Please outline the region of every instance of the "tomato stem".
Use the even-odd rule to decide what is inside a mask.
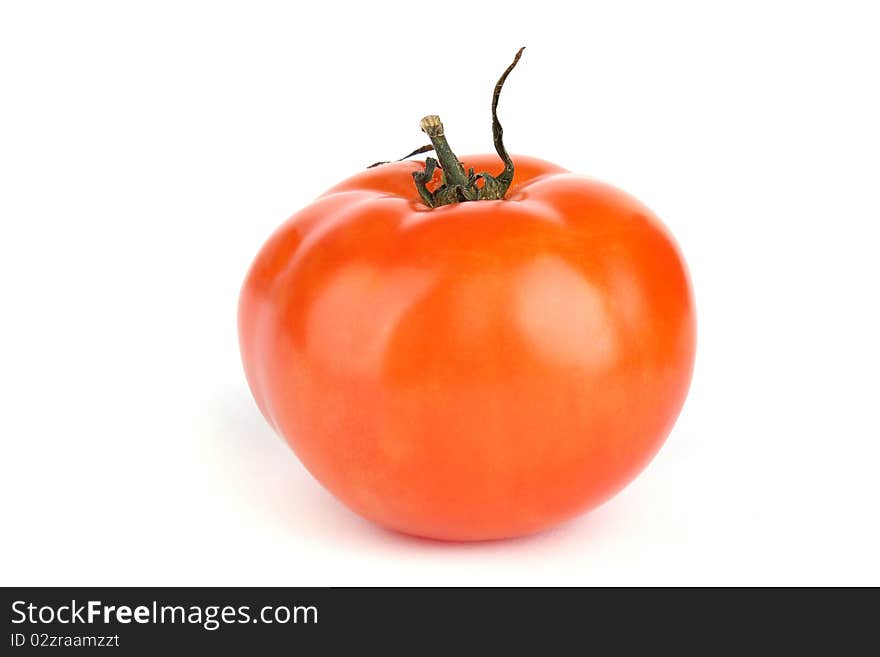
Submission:
[[[517,52],[513,61],[503,73],[495,86],[492,99],[493,139],[496,151],[504,164],[504,170],[496,176],[483,172],[476,175],[472,168],[466,172],[463,166],[452,150],[446,139],[443,125],[438,115],[428,115],[421,120],[420,127],[429,137],[438,159],[427,157],[424,171],[417,171],[412,174],[417,189],[424,203],[432,208],[460,202],[486,200],[503,200],[512,182],[514,174],[514,164],[503,143],[503,130],[497,115],[497,107],[503,86],[508,76],[520,60],[524,47]],[[442,171],[441,185],[432,191],[426,185],[432,180],[435,169],[439,166]],[[428,147],[422,147],[409,155],[427,151]]]

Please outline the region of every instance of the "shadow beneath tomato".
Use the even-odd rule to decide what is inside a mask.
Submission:
[[[534,533],[516,537],[470,541],[460,541],[436,539],[398,532],[393,530],[379,528],[386,536],[387,540],[392,541],[418,549],[432,550],[437,549],[472,551],[490,551],[496,549],[510,549],[518,546],[537,545],[543,542],[556,541],[559,536],[565,533],[568,522],[561,525]]]

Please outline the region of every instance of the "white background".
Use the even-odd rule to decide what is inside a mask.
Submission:
[[[4,585],[719,584],[879,584],[880,320],[880,108],[878,16],[872,2],[596,3],[507,1],[498,3],[350,2],[5,2],[0,10],[0,434],[2,438],[0,580]],[[459,153],[490,151],[490,89],[520,44],[528,46],[499,106],[508,146],[624,188],[651,206],[677,236],[692,271],[700,316],[697,370],[685,410],[659,456],[629,488],[595,512],[537,537],[485,544],[451,545],[398,536],[360,520],[319,487],[260,417],[245,384],[238,353],[235,315],[239,285],[260,244],[278,224],[329,186],[376,160],[396,157],[424,142],[417,120],[438,112]]]

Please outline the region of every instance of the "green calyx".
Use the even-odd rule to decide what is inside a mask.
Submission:
[[[514,164],[503,145],[503,130],[497,116],[497,107],[502,88],[508,76],[517,64],[525,47],[517,52],[513,61],[504,72],[495,85],[492,100],[493,138],[496,151],[504,164],[504,170],[495,176],[485,172],[477,173],[471,168],[467,172],[448,144],[440,118],[435,115],[425,116],[420,123],[420,128],[430,137],[431,143],[418,148],[399,160],[401,161],[418,154],[435,151],[438,158],[426,158],[425,170],[412,173],[418,193],[425,204],[431,208],[468,201],[499,200],[504,198],[512,182],[514,174]],[[432,191],[426,187],[439,167],[441,171],[441,184]],[[390,162],[378,162],[367,168],[376,167]]]
[[[446,139],[442,122],[438,116],[430,115],[423,118],[420,123],[421,130],[428,135],[437,158],[430,157],[426,159],[425,170],[413,172],[413,178],[418,192],[424,203],[432,208],[461,202],[504,199],[514,177],[514,165],[503,144],[503,130],[497,116],[497,107],[501,91],[508,76],[520,59],[524,48],[520,48],[513,61],[501,76],[495,86],[492,101],[493,139],[496,151],[504,164],[504,170],[495,176],[485,172],[477,173],[471,168],[466,171],[452,150]],[[442,171],[441,183],[433,192],[427,188],[427,183],[431,181],[438,166]]]

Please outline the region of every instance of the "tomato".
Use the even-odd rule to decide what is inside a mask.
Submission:
[[[420,125],[432,142],[409,155],[435,150],[439,161],[384,163],[337,185],[281,226],[260,251],[246,278],[239,303],[240,343],[247,380],[262,414],[287,441],[312,474],[351,509],[385,527],[434,539],[481,541],[536,532],[599,505],[630,481],[657,452],[679,413],[689,386],[695,351],[695,315],[689,278],[679,249],[657,218],[638,201],[607,185],[576,176],[549,162],[506,153],[496,110],[502,85],[523,54],[521,49],[495,86],[492,102],[493,139],[504,169],[496,175],[497,159],[487,155],[458,159],[448,144],[439,116],[425,116]]]
[[[542,160],[519,155],[507,198],[427,208],[413,185],[412,175],[426,166],[409,160],[369,169],[336,186],[282,225],[263,247],[249,271],[240,297],[239,328],[245,372],[258,406],[319,482],[358,514],[390,529],[435,539],[474,540],[510,537],[539,531],[597,506],[629,482],[657,452],[679,413],[689,385],[695,353],[695,311],[685,263],[670,234],[645,206],[617,189],[573,174]],[[494,155],[461,158],[464,165],[479,171],[498,167]]]

